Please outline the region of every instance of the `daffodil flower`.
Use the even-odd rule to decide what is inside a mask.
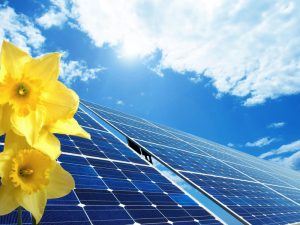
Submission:
[[[17,134],[25,137],[28,143],[35,148],[44,149],[45,145],[52,146],[50,157],[57,158],[60,146],[58,141],[52,133],[56,133],[76,135],[81,137],[90,138],[89,134],[82,129],[73,117],[77,110],[79,105],[79,99],[76,93],[69,89],[58,81],[60,57],[60,53],[53,53],[47,54],[39,58],[33,58],[25,52],[8,42],[3,41],[1,52],[0,73],[0,135],[4,134],[10,130],[12,130]]]
[[[0,155],[0,175],[2,184],[0,187],[0,215],[8,214],[20,206],[30,212],[31,212],[38,224],[41,219],[46,205],[47,199],[58,198],[65,196],[73,189],[75,185],[72,176],[66,171],[54,160],[53,160],[47,155],[36,149],[30,148],[25,139],[26,138],[13,134],[9,134],[8,138],[6,138],[5,149]]]

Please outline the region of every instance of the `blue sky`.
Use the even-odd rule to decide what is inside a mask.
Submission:
[[[225,0],[207,1],[203,0],[171,1],[95,1],[58,0],[44,1],[5,1],[0,8],[0,40],[7,39],[35,56],[48,52],[59,51],[63,53],[60,79],[77,92],[81,98],[101,104],[191,133],[266,159],[275,161],[293,169],[300,169],[300,94],[300,32],[298,28],[300,20],[300,5],[298,1],[253,1]]]

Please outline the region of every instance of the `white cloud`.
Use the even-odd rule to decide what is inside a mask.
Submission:
[[[270,144],[275,141],[277,140],[275,138],[265,137],[263,138],[262,138],[254,142],[247,142],[245,145],[245,146],[250,147],[261,147],[266,146]]]
[[[46,38],[41,34],[41,32],[28,17],[22,14],[18,14],[10,7],[5,4],[0,6],[0,43],[4,38],[10,41],[19,47],[28,52],[34,51],[39,54],[42,54],[41,48]],[[103,67],[89,68],[84,61],[70,61],[63,58],[61,64],[61,71],[60,78],[66,82],[69,85],[77,78],[83,81],[86,81],[90,79],[95,79],[97,74],[104,69]],[[62,6],[63,0],[56,0],[58,5]]]
[[[46,38],[41,34],[41,32],[28,17],[22,14],[17,14],[14,9],[10,7],[5,4],[1,5],[0,3],[0,43],[4,38],[10,41],[19,47],[28,52],[34,51],[39,54],[42,54],[41,48]],[[104,69],[103,67],[89,68],[84,61],[80,61],[68,60],[64,57],[61,63],[61,71],[60,78],[64,81],[69,85],[77,78],[83,81],[86,81],[90,79],[95,79],[97,74]],[[54,0],[51,1],[61,8],[65,5],[64,0]]]
[[[289,168],[296,170],[300,170],[300,152],[298,149],[298,151],[294,153],[290,156],[286,157],[279,157],[271,158],[270,161],[272,161]]]
[[[284,154],[289,153],[289,156],[292,153],[300,151],[300,140],[297,140],[291,143],[287,144],[281,146],[277,149],[272,150],[266,153],[260,155],[259,157],[262,158],[266,158],[279,156]]]
[[[273,122],[275,123],[270,123],[272,124],[268,125],[268,128],[280,128],[284,126],[285,126],[285,122]]]
[[[118,105],[125,105],[125,103],[121,100],[117,100],[116,103]]]
[[[79,61],[62,59],[61,64],[61,70],[60,77],[67,85],[71,85],[76,79],[78,79],[82,81],[87,81],[96,78],[98,73],[106,69],[102,67],[90,68],[87,66],[86,62],[82,61]]]
[[[191,189],[191,187],[182,179],[177,175],[176,175],[172,172],[163,168],[158,168],[164,177],[165,177],[173,182],[178,185],[185,190]]]
[[[40,17],[36,20],[38,24],[39,24],[45,28],[47,28],[47,29],[53,26],[59,26],[63,24],[67,19],[66,15],[65,14],[60,12],[56,12],[52,9],[49,10],[49,11]]]
[[[164,177],[165,177],[183,189],[188,192],[191,191],[193,191],[193,187],[192,187],[185,181],[177,175],[175,174],[169,169],[163,165],[155,159],[153,159],[153,163],[154,167],[158,169]]]
[[[234,144],[232,143],[228,143],[227,146],[232,147],[234,147]]]
[[[107,97],[102,97],[102,99],[107,100],[112,100],[113,99],[112,96],[105,96]]]
[[[32,52],[34,50],[39,53],[39,49],[40,49],[45,40],[39,29],[37,29],[28,17],[22,14],[18,14],[10,7],[6,5],[0,5],[0,42],[5,39],[13,43],[22,49],[28,52]]]
[[[196,74],[192,81],[200,80],[199,74],[211,79],[211,82],[221,96],[225,94],[241,97],[246,106],[261,104],[270,99],[275,99],[281,96],[296,94],[300,92],[300,32],[299,26],[300,20],[300,2],[295,0],[288,1],[282,0],[274,1],[228,0],[217,0],[213,1],[201,0],[175,0],[153,1],[101,0],[97,1],[91,0],[82,1],[78,0],[72,0],[70,16],[77,21],[79,27],[92,39],[96,46],[101,47],[106,44],[115,48],[121,53],[145,57],[157,52],[161,52],[161,58],[157,66],[160,70],[171,69],[179,73],[192,72]]]
[[[164,73],[163,73],[161,68],[158,64],[158,66],[152,67],[148,67],[148,70],[149,68],[152,72],[160,77],[164,77]]]
[[[44,14],[36,19],[37,23],[47,29],[52,27],[55,26],[60,26],[67,21],[68,17],[69,11],[67,8],[67,1],[61,0],[51,0],[52,5],[49,8]]]

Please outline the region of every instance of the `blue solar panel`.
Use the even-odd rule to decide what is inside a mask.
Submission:
[[[98,123],[82,110],[79,110],[75,117],[79,122],[92,136],[92,140],[88,140],[77,137],[73,137],[65,135],[57,135],[61,142],[63,154],[57,159],[65,169],[71,173],[75,180],[76,188],[68,195],[63,198],[57,199],[49,200],[41,224],[62,224],[85,225],[89,224],[100,225],[147,224],[206,224],[217,225],[222,223],[205,209],[199,205],[180,189],[159,173],[156,169]],[[6,216],[0,217],[0,224],[16,224],[16,211]],[[23,216],[24,224],[31,224],[30,215],[24,212]]]
[[[197,188],[245,223],[256,224],[283,224],[300,222],[300,178],[299,173],[286,169],[280,167],[274,164],[204,139],[135,117],[131,116],[91,103],[84,101],[84,105],[87,107],[134,142],[147,151],[158,160],[162,162],[179,175],[184,178]]]
[[[285,224],[299,221],[300,217],[300,209],[298,205],[288,200],[284,197],[278,194],[262,184],[254,182],[249,182],[231,179],[224,179],[226,178],[207,176],[198,174],[184,173],[183,174],[196,184],[202,187],[207,192],[217,199],[246,220],[252,224]]]

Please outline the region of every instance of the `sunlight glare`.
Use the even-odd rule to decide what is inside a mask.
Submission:
[[[139,57],[141,54],[141,50],[139,45],[133,41],[127,41],[127,42],[123,44],[120,50],[120,54],[122,58],[126,58],[131,59]]]

